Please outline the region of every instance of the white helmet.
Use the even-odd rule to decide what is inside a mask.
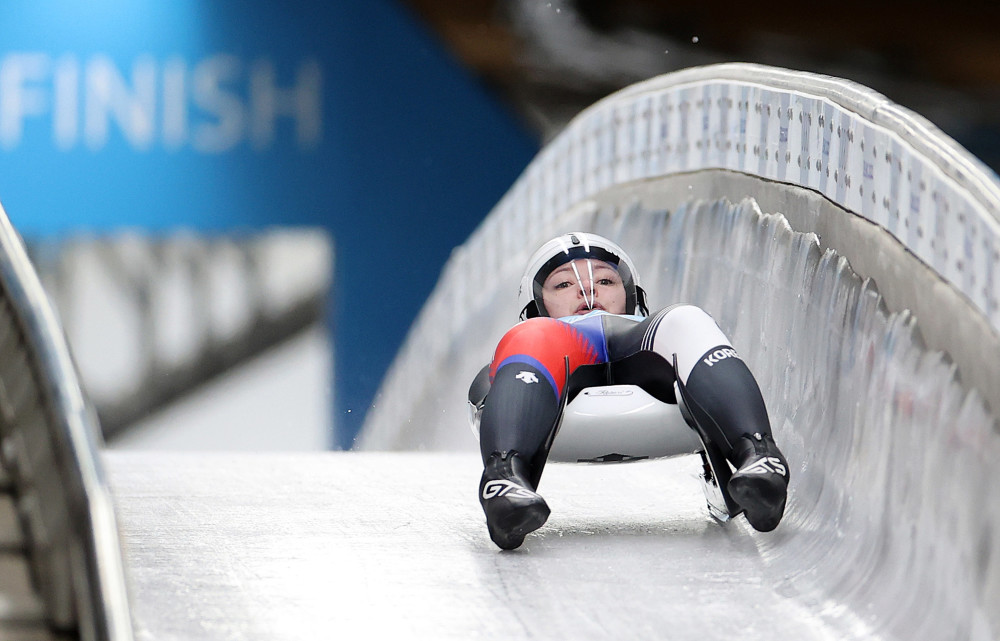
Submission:
[[[632,261],[620,246],[606,238],[592,233],[580,232],[570,232],[549,240],[533,254],[522,277],[519,293],[519,299],[522,306],[521,319],[549,315],[543,303],[542,288],[547,277],[558,267],[572,260],[590,258],[601,260],[616,267],[626,292],[626,304],[625,313],[647,315],[645,293],[639,285],[639,276]]]

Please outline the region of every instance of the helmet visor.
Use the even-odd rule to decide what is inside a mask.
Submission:
[[[584,314],[594,310],[602,310],[612,313],[621,314],[626,312],[627,302],[626,289],[618,265],[593,258],[579,258],[566,261],[553,269],[540,285],[541,305],[548,315],[556,318]]]

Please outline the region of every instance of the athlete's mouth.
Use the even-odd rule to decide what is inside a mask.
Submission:
[[[603,305],[599,303],[595,303],[592,307],[584,303],[579,306],[574,315],[583,315],[595,310],[599,310],[606,311]]]

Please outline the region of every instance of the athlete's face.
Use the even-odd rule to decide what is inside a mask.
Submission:
[[[550,316],[556,318],[584,314],[596,309],[618,314],[625,313],[626,297],[625,288],[617,270],[613,266],[596,259],[577,259],[557,268],[548,276],[543,285],[543,303]]]

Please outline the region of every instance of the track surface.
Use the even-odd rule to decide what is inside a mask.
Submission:
[[[105,462],[113,489],[131,587],[137,639],[174,640],[353,638],[457,639],[841,639],[853,636],[835,620],[819,618],[818,608],[781,594],[781,578],[768,569],[766,548],[780,540],[782,527],[767,536],[753,532],[742,518],[723,526],[709,518],[697,477],[697,457],[609,466],[550,465],[539,488],[554,511],[548,523],[514,552],[501,552],[490,543],[476,495],[480,466],[475,454],[447,453],[185,454],[106,452]]]

